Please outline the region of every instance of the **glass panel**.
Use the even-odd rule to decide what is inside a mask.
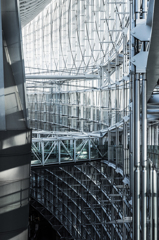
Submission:
[[[81,160],[88,159],[88,140],[84,140],[80,139],[76,141],[76,156],[77,160]]]
[[[72,161],[73,159],[74,144],[73,140],[63,140],[61,143],[61,162],[68,161]]]
[[[99,152],[99,151],[98,147],[99,149],[98,142],[96,140],[92,140],[91,138],[90,149],[90,155],[91,159],[97,159],[101,158],[101,156]]]
[[[31,151],[31,164],[34,165],[41,164],[42,162],[42,157],[41,148],[41,144],[38,142],[34,142],[33,144],[32,142]]]
[[[57,142],[55,141],[51,142],[47,142],[44,146],[44,158],[46,162],[44,163],[47,164],[54,163],[58,162],[58,151]]]

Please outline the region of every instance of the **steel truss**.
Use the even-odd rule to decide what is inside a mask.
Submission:
[[[32,157],[32,164],[44,167],[39,170],[33,170],[32,185],[42,181],[42,190],[32,188],[32,197],[38,201],[62,224],[67,232],[66,240],[70,235],[75,239],[87,238],[92,239],[113,239],[157,240],[159,235],[158,220],[158,201],[157,190],[159,186],[158,167],[159,167],[158,130],[159,95],[158,86],[159,72],[157,63],[159,62],[159,49],[157,41],[158,27],[158,15],[159,5],[157,1],[138,0],[117,2],[113,0],[106,1],[84,0],[77,1],[73,0],[61,1],[53,0],[50,4],[32,21],[23,29],[24,51],[26,66],[27,93],[29,105],[29,117],[31,127],[35,130],[44,130],[33,133]],[[116,197],[120,195],[114,185],[122,186],[124,180],[124,187],[120,189],[122,201],[116,205]],[[48,170],[48,164],[62,164],[58,167]],[[87,162],[73,167],[70,163],[74,164],[82,160]],[[102,203],[102,197],[107,201],[103,207]],[[109,174],[101,175],[109,169]],[[129,181],[130,189],[125,187]],[[101,200],[97,199],[96,189],[99,196]],[[63,168],[62,163],[69,164]],[[97,185],[99,179],[101,188]],[[121,181],[117,181],[120,174]],[[85,209],[88,209],[89,217]],[[132,224],[128,221],[132,218]],[[100,170],[98,164],[102,166]],[[53,199],[50,203],[49,198]]]
[[[126,0],[120,4],[114,2],[103,4],[103,1],[92,2],[86,1],[53,1],[46,9],[23,29],[24,48],[26,67],[27,81],[30,123],[33,128],[52,131],[64,131],[68,130],[89,132],[104,129],[122,120],[125,116],[129,115],[129,80],[128,76],[129,40],[129,32],[128,25],[129,21],[128,14],[129,5]],[[120,13],[125,12],[124,19]],[[90,80],[90,74],[94,74]],[[54,11],[54,15],[52,17],[52,11]],[[48,79],[49,77],[54,79]]]
[[[32,146],[31,150],[32,154],[31,162],[32,166],[47,166],[51,164],[58,164],[75,162],[97,160],[107,159],[110,163],[115,163],[117,167],[119,167],[123,169],[125,175],[129,173],[129,163],[128,159],[129,151],[127,147],[127,142],[124,138],[125,130],[124,132],[120,130],[116,127],[112,127],[113,133],[111,133],[109,129],[100,134],[95,133],[85,134],[81,134],[72,132],[61,132],[39,131],[33,131]],[[123,140],[124,148],[120,141],[119,145],[119,135]],[[124,130],[127,123],[123,122],[120,126],[124,125]],[[118,136],[118,143],[115,142]]]

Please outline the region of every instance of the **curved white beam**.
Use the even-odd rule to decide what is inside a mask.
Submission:
[[[27,24],[37,16],[51,1],[52,0],[19,0],[20,15],[21,19],[22,27],[23,27]]]

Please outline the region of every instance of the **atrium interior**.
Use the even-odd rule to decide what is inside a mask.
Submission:
[[[159,138],[158,134],[159,116],[159,46],[158,42],[159,30],[159,2],[155,0],[27,0],[0,0],[0,26],[1,30],[0,39],[0,134],[0,223],[0,239],[5,240],[9,239],[16,240],[38,239],[39,233],[40,219],[54,231],[55,237],[49,239],[64,240],[159,240]],[[32,234],[32,224],[35,228]]]

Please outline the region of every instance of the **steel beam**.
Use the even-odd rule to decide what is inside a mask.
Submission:
[[[40,75],[36,74],[38,75],[25,75],[25,79],[54,79],[56,80],[61,79],[59,80],[66,79],[70,80],[77,79],[96,79],[100,78],[99,75],[95,74],[93,75],[89,74],[83,75]]]
[[[157,240],[158,239],[157,232],[158,225],[157,224],[158,219],[157,208],[158,208],[157,203],[157,173],[155,168],[154,167],[152,174],[153,174],[152,177],[152,182],[153,198],[153,206],[152,204],[153,208],[152,210],[153,212],[153,240]]]

